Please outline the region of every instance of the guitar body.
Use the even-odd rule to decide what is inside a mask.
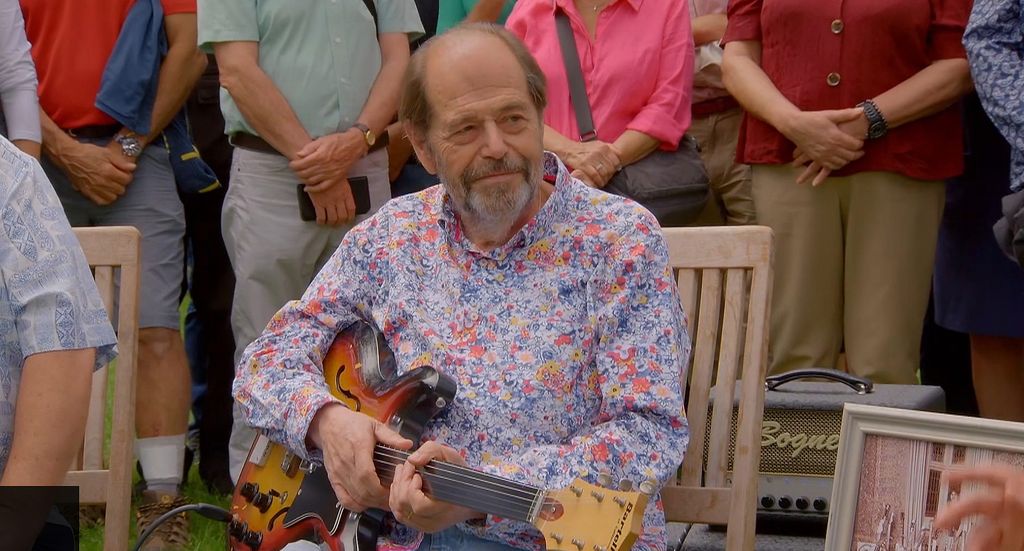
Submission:
[[[385,512],[377,510],[369,510],[361,514],[345,510],[338,501],[322,466],[302,461],[283,446],[260,435],[254,443],[239,478],[231,503],[233,519],[229,525],[230,549],[237,551],[277,551],[289,543],[302,539],[323,540],[332,551],[373,551]],[[381,334],[366,322],[357,322],[338,335],[323,362],[325,380],[332,394],[352,410],[365,414],[390,426],[415,443],[420,442],[424,426],[455,398],[456,382],[430,367],[423,367],[409,371],[398,377],[394,358]]]

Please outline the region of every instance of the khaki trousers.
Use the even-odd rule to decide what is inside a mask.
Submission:
[[[298,178],[291,170],[285,157],[236,147],[234,151],[231,180],[225,199],[222,214],[223,237],[236,279],[231,319],[236,346],[235,361],[236,367],[245,348],[261,334],[275,313],[288,301],[300,298],[311,281],[335,251],[351,225],[332,227],[300,220],[297,194]],[[350,176],[364,175],[368,177],[372,214],[390,199],[387,152],[379,149],[358,161],[350,171]],[[237,401],[234,405],[234,420],[229,447],[230,472],[233,482],[237,480],[256,432],[245,424]],[[367,218],[368,214],[356,217],[355,224]]]
[[[835,367],[840,349],[844,344],[848,371],[880,383],[916,384],[923,321],[928,301],[938,230],[945,199],[944,182],[914,180],[894,173],[876,172],[830,178],[818,187],[796,184],[797,171],[787,166],[763,165],[753,167],[753,195],[759,223],[772,227],[775,234],[774,284],[770,336],[770,373],[810,367]]]
[[[750,166],[735,162],[738,138],[743,112],[739,107],[728,110],[693,119],[687,133],[696,139],[701,148],[701,156],[709,176],[711,193],[707,204],[694,225],[702,226],[711,225],[747,225],[756,223],[756,216],[751,191],[751,171]]]

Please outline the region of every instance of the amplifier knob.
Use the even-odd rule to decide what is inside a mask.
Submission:
[[[763,509],[769,509],[775,506],[776,501],[774,496],[770,495],[765,495],[761,497],[760,502]]]
[[[828,507],[828,501],[825,499],[820,497],[813,500],[813,508],[817,511],[824,512]]]
[[[778,499],[778,506],[783,509],[790,509],[793,505],[793,499],[789,496],[783,496]]]
[[[810,506],[810,502],[809,498],[801,496],[803,497],[798,497],[795,501],[796,508],[800,510],[807,510]]]

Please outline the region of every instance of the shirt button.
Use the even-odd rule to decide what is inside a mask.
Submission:
[[[341,43],[341,39],[337,37],[336,37],[333,39],[334,43],[339,44]]]
[[[831,31],[835,34],[840,34],[844,29],[844,24],[842,20],[838,19],[831,22]]]
[[[829,86],[834,87],[839,85],[841,78],[839,74],[835,72],[832,72],[827,75],[826,81]]]

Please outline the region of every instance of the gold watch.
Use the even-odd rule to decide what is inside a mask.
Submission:
[[[376,134],[366,125],[359,122],[357,122],[352,125],[353,128],[357,128],[363,135],[363,137],[368,148],[372,148],[376,142],[377,138]]]

